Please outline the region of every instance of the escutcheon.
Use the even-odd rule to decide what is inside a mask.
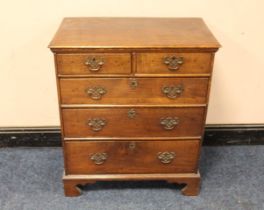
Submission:
[[[134,89],[138,87],[138,81],[134,78],[130,78],[129,84],[132,89]]]
[[[132,119],[135,118],[136,114],[136,110],[134,109],[130,109],[128,112],[128,118]]]

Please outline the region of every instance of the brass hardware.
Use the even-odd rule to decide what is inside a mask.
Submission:
[[[134,89],[138,87],[138,82],[135,78],[131,78],[130,81],[130,86],[133,90]]]
[[[96,153],[92,155],[90,159],[97,165],[100,165],[104,163],[107,159],[107,154],[105,153]]]
[[[105,119],[101,118],[91,118],[93,119],[89,119],[88,122],[88,126],[90,126],[93,131],[99,131],[103,129],[103,128],[107,123]]]
[[[94,99],[95,100],[100,100],[105,93],[106,95],[107,91],[102,87],[91,87],[93,88],[88,88],[86,91],[86,92],[90,98]]]
[[[160,152],[156,155],[158,155],[157,158],[162,162],[160,163],[167,164],[168,164],[172,162],[175,157],[175,153],[173,152],[169,152],[165,151],[167,152]]]
[[[131,108],[128,112],[128,118],[133,119],[136,115],[136,110],[132,109]]]
[[[165,117],[167,118],[162,118],[160,119],[160,123],[163,127],[165,130],[173,130],[176,126],[177,124],[178,126],[179,120],[177,117]]]
[[[134,150],[136,146],[135,142],[130,142],[129,144],[129,148],[130,150]]]
[[[180,96],[184,90],[183,85],[172,85],[170,86],[164,86],[162,89],[162,93],[166,95],[168,98],[173,99],[174,99]]]
[[[164,57],[163,61],[166,66],[167,64],[168,69],[172,71],[174,71],[178,70],[183,63],[183,57],[169,56],[165,57]]]
[[[99,57],[90,57],[86,60],[85,65],[87,65],[88,66],[90,71],[95,72],[99,71],[102,66],[104,65],[104,61],[103,58]]]

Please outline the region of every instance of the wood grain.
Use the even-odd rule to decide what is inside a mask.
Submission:
[[[60,79],[61,104],[96,104],[94,105],[102,104],[117,104],[121,105],[130,104],[143,105],[156,104],[160,105],[169,104],[202,104],[206,102],[206,95],[208,83],[208,78],[136,78],[138,85],[136,88],[131,88],[131,78],[86,78],[72,79]],[[184,89],[182,93],[174,99],[168,97],[161,91],[165,87],[179,86],[180,84]],[[101,95],[101,99],[94,99],[86,92],[90,89],[100,88],[105,88],[106,93]]]
[[[128,173],[147,173],[187,173],[196,172],[197,166],[197,160],[199,140],[187,140],[185,141],[157,141],[153,142],[149,141],[92,141],[86,142],[82,141],[66,142],[65,144],[66,152],[68,155],[66,159],[66,174],[95,174]],[[159,152],[175,152],[175,158],[169,163],[162,163],[157,157]],[[103,153],[107,154],[107,158],[104,163],[97,165],[91,160],[91,156],[97,153]],[[132,143],[134,144],[134,149],[129,145]]]
[[[144,74],[168,74],[172,75],[185,74],[189,74],[194,73],[192,74],[203,73],[211,73],[211,69],[210,67],[212,56],[212,54],[208,53],[183,53],[179,52],[175,53],[169,52],[171,53],[138,53],[137,56],[137,75]],[[173,71],[168,69],[168,66],[164,64],[164,58],[169,56],[182,57],[183,59],[183,63],[179,68],[178,70]]]
[[[65,18],[49,46],[54,52],[58,49],[65,48],[90,48],[94,49],[99,48],[211,48],[217,50],[220,45],[209,30],[201,18]]]
[[[132,120],[128,116],[128,111],[132,108],[94,108],[84,109],[80,108],[78,109],[63,109],[62,111],[64,134],[65,137],[113,137],[173,137],[196,136],[201,136],[203,132],[204,108],[135,108],[136,115]],[[161,118],[165,118],[167,117],[175,117],[179,118],[179,124],[172,130],[165,130],[163,126],[160,123]],[[97,118],[103,119],[106,121],[106,125],[99,131],[93,131],[91,127],[88,124],[88,120]]]
[[[127,53],[117,53],[113,54],[103,53],[87,53],[83,54],[58,54],[56,55],[57,67],[58,74],[65,75],[100,75],[112,73],[119,74],[129,74],[131,71],[131,55]],[[92,57],[99,58],[103,58],[104,62],[104,63],[100,69],[101,70],[95,71],[90,71],[89,66],[85,65],[85,63],[87,59]]]

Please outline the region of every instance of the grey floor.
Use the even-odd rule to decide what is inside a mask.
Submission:
[[[203,179],[201,192],[198,197],[183,197],[177,187],[161,182],[122,182],[98,183],[88,187],[82,196],[73,198],[64,197],[61,180],[61,176],[63,168],[61,148],[4,148],[0,149],[0,210],[83,210],[87,209],[96,210],[194,210],[264,210],[264,146],[231,146],[227,147],[203,147],[201,162],[201,172]]]

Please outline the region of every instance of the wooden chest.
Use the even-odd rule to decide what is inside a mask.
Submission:
[[[198,167],[201,143],[203,135],[207,109],[214,54],[220,46],[208,29],[201,18],[65,18],[49,46],[54,54],[56,70],[61,122],[62,138],[64,153],[65,173],[63,177],[65,196],[76,196],[80,194],[79,185],[89,184],[97,181],[118,180],[165,180],[172,183],[187,184],[182,190],[183,195],[197,195],[200,187],[200,178]]]

